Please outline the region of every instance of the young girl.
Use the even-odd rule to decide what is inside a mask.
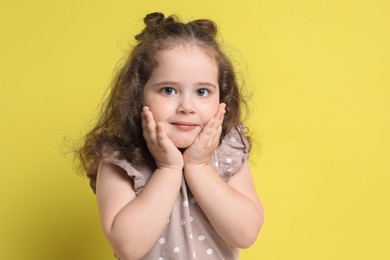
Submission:
[[[96,196],[102,228],[118,259],[238,259],[239,249],[249,247],[256,239],[263,221],[263,210],[255,190],[247,160],[249,147],[240,118],[240,96],[232,65],[220,49],[215,39],[217,31],[215,24],[209,20],[197,20],[186,23],[179,22],[173,17],[165,17],[160,13],[151,13],[144,18],[146,28],[134,38],[139,41],[132,51],[126,63],[118,73],[98,124],[86,137],[85,145],[78,151]]]

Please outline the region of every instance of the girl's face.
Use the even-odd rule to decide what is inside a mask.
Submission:
[[[148,106],[153,114],[155,121],[163,123],[166,132],[168,136],[178,148],[186,148],[190,146],[208,121],[215,116],[218,109],[219,103],[218,68],[215,59],[210,56],[202,49],[195,45],[188,44],[178,46],[173,48],[159,51],[157,57],[158,65],[153,71],[149,79],[144,88],[143,99],[143,105]]]

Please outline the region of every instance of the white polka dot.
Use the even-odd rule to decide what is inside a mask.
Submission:
[[[183,219],[181,222],[181,226],[182,224],[184,226],[186,223],[185,219],[184,221]]]
[[[215,166],[218,167],[219,165],[219,163],[217,162],[215,162]]]
[[[180,250],[180,248],[178,247],[176,247],[172,250],[176,253],[178,253]]]
[[[193,252],[193,258],[196,258],[196,254],[197,253]]]
[[[193,235],[191,233],[189,236],[190,239],[193,239]]]
[[[206,237],[203,235],[201,235],[197,238],[201,241],[205,240]]]
[[[223,145],[225,142],[225,140],[222,140]]]
[[[183,201],[183,205],[184,207],[188,207],[189,203],[188,204],[188,200],[184,200],[186,201]]]
[[[159,242],[161,245],[165,244],[166,241],[165,238],[161,238],[160,237]]]
[[[230,138],[232,142],[236,142],[236,138],[234,137],[232,137]]]
[[[191,203],[193,204],[197,203],[196,199],[195,198],[191,198]]]
[[[240,152],[236,152],[236,155],[240,155],[241,153]]]
[[[213,254],[213,249],[209,248],[210,249],[207,249],[206,253],[209,255]]]
[[[234,169],[230,167],[226,170],[229,172],[232,172],[233,170]]]
[[[158,260],[164,260],[164,258],[163,257],[159,257]]]
[[[228,158],[227,157],[226,162],[230,164],[232,161],[232,159],[230,158]]]
[[[192,216],[190,216],[189,220],[190,218],[190,222],[194,222],[192,221],[194,220]]]

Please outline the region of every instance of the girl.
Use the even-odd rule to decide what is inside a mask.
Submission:
[[[209,20],[196,20],[185,24],[172,17],[166,17],[160,13],[151,13],[144,18],[146,28],[134,38],[139,41],[132,51],[127,62],[118,73],[98,124],[87,134],[85,144],[78,151],[96,196],[102,228],[118,259],[238,259],[239,249],[249,247],[256,239],[263,221],[263,210],[256,193],[247,161],[249,146],[240,118],[240,97],[232,65],[221,51],[215,39],[217,31],[215,24]]]

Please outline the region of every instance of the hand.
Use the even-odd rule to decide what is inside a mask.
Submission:
[[[146,141],[148,148],[152,155],[155,161],[157,168],[165,168],[182,170],[184,165],[183,158],[181,153],[169,138],[166,133],[164,127],[162,123],[156,123],[154,120],[153,115],[148,106],[144,106],[141,116],[142,120],[143,135]]]
[[[194,165],[204,165],[208,164],[210,159],[211,155],[218,145],[220,137],[222,130],[222,125],[224,117],[226,104],[222,103],[218,106],[218,110],[214,118],[210,119],[205,126],[192,145],[186,149],[183,156],[185,166]]]

